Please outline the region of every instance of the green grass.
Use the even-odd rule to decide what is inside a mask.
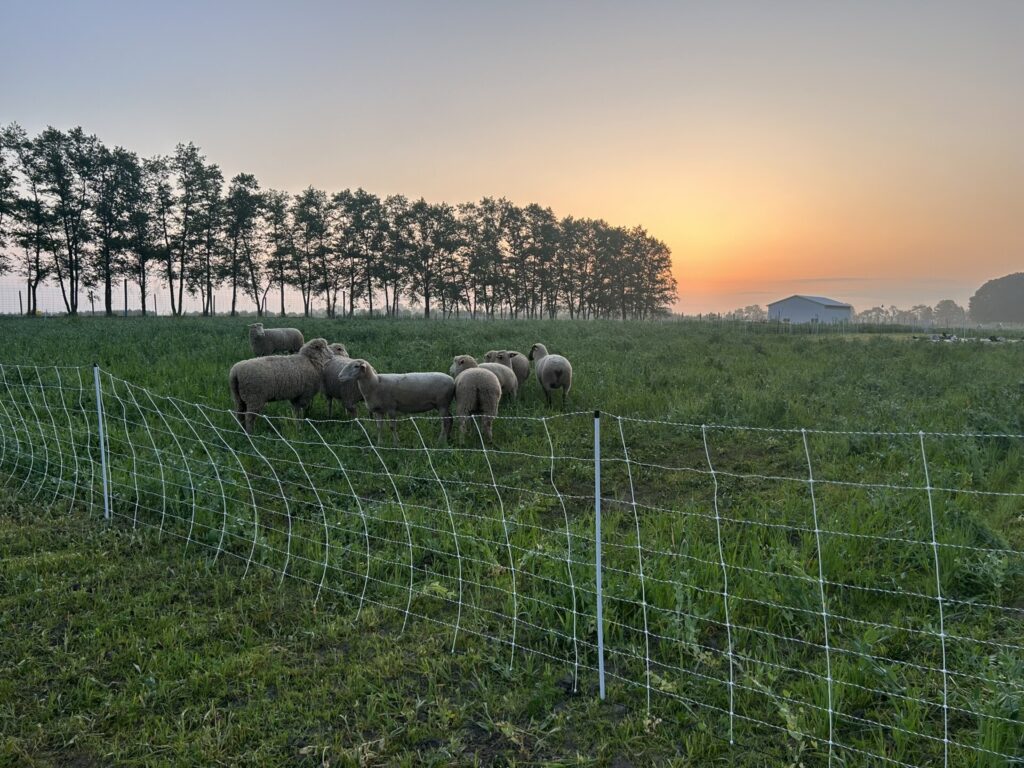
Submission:
[[[446,370],[454,354],[542,342],[574,361],[575,381],[568,416],[546,407],[534,380],[504,414],[549,419],[498,422],[494,450],[483,454],[473,438],[439,448],[431,420],[416,421],[433,450],[428,464],[411,421],[401,424],[402,449],[372,453],[359,426],[342,419],[310,425],[275,419],[285,443],[264,423],[250,444],[228,416],[227,368],[248,352],[242,319],[0,321],[8,342],[4,363],[104,366],[115,525],[98,526],[98,477],[84,472],[95,449],[91,372],[65,372],[58,390],[53,370],[7,372],[0,394],[6,504],[3,544],[4,615],[15,616],[4,651],[3,746],[11,762],[346,764],[539,763],[828,764],[827,665],[831,666],[839,765],[877,765],[869,753],[920,766],[942,761],[942,674],[929,507],[918,435],[810,434],[787,432],[707,429],[718,493],[709,475],[701,424],[867,431],[1022,433],[1021,344],[929,344],[904,335],[822,336],[775,335],[681,323],[533,323],[291,320],[307,334],[342,342],[382,370]],[[1022,751],[1024,584],[1021,448],[1019,439],[928,436],[925,447],[932,486],[933,494],[950,670],[951,765],[1000,765]],[[592,409],[659,422],[603,420],[605,617],[610,703],[596,702],[596,606],[593,593]],[[832,653],[826,657],[812,509],[818,511]],[[728,661],[721,558],[728,569],[733,664]],[[733,674],[736,747],[728,747],[729,673]],[[59,417],[33,429],[32,404]],[[806,482],[808,452],[817,480],[813,509]],[[275,403],[267,413],[284,418],[288,406]],[[327,417],[321,400],[310,416]]]

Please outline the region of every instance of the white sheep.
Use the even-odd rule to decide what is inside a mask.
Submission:
[[[329,418],[333,417],[333,403],[335,399],[340,400],[350,417],[354,418],[357,412],[356,405],[364,399],[355,381],[342,382],[339,378],[341,371],[352,361],[344,344],[338,343],[333,343],[328,346],[334,356],[324,367],[322,377],[323,391],[327,401]]]
[[[249,325],[249,339],[254,357],[268,356],[280,352],[297,353],[304,343],[303,334],[296,328],[284,328],[264,329],[262,322]]]
[[[525,355],[513,350],[492,350],[485,353],[485,362],[498,363],[508,366],[514,371],[518,384],[518,389],[522,390],[523,385],[528,378],[530,369],[529,361]]]
[[[231,369],[229,375],[229,385],[235,408],[236,418],[248,433],[252,432],[256,417],[269,402],[286,400],[291,402],[296,418],[302,418],[304,412],[321,388],[323,368],[333,357],[324,339],[318,337],[303,345],[297,353],[285,356],[258,357],[238,362]]]
[[[467,367],[479,367],[486,370],[490,370],[498,378],[501,388],[503,397],[517,397],[519,384],[514,372],[509,366],[496,362],[477,363],[474,357],[467,355],[456,356],[450,370],[451,376],[456,377],[456,369],[461,370]]]
[[[497,414],[502,394],[501,384],[494,372],[477,365],[475,359],[467,355],[455,357],[450,372],[455,379],[456,414],[460,422],[460,433],[465,434],[469,415],[480,414],[484,437],[492,442],[492,423]]]
[[[563,408],[572,384],[572,367],[570,363],[565,357],[555,354],[549,354],[543,344],[537,343],[532,346],[528,358],[534,361],[537,379],[543,390],[548,404],[551,405],[551,390],[562,388],[562,402]]]
[[[442,432],[444,439],[450,435],[452,419],[450,408],[455,392],[455,383],[451,376],[435,372],[426,372],[399,374],[378,374],[368,362],[362,359],[355,359],[348,363],[339,375],[341,383],[355,382],[366,404],[368,411],[376,418],[379,441],[382,428],[382,419],[386,416],[390,422],[395,444],[398,444],[397,422],[396,417],[398,413],[422,413],[436,409],[442,419]]]

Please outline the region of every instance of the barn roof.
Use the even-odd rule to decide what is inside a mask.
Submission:
[[[768,305],[769,307],[794,298],[801,298],[818,304],[826,307],[837,308],[853,308],[850,304],[842,302],[826,297],[803,295],[795,295],[773,302]]]

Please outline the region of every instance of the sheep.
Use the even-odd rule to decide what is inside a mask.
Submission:
[[[549,354],[543,344],[535,343],[528,354],[529,359],[535,361],[535,369],[537,378],[544,392],[548,405],[551,405],[551,390],[562,388],[562,402],[563,408],[572,384],[572,367],[570,363],[565,357],[555,354]]]
[[[516,351],[510,350],[493,350],[487,352],[485,356],[485,362],[499,363],[511,367],[514,372],[518,382],[518,389],[521,390],[524,383],[529,377],[530,366],[527,357]]]
[[[296,328],[286,328],[264,329],[262,322],[249,325],[249,336],[250,344],[254,357],[261,357],[270,355],[280,352],[297,353],[304,344],[303,334]]]
[[[468,417],[472,414],[481,414],[481,421],[484,435],[489,442],[493,440],[492,423],[497,413],[502,394],[501,384],[494,372],[477,365],[475,359],[467,355],[454,357],[450,372],[455,378],[456,413],[460,421],[460,434],[465,435]]]
[[[486,370],[490,370],[498,379],[501,386],[503,397],[517,397],[519,384],[514,372],[509,366],[495,362],[477,363],[476,359],[468,355],[462,355],[455,358],[450,373],[455,377],[456,367],[460,370],[470,367],[479,367]]]
[[[395,445],[398,445],[397,413],[420,413],[436,409],[442,419],[442,434],[446,440],[450,434],[452,419],[450,411],[451,402],[455,394],[455,383],[451,376],[443,373],[429,372],[398,374],[378,374],[366,360],[354,359],[346,365],[338,377],[341,383],[355,382],[365,402],[369,412],[374,415],[378,428],[378,442],[381,436],[383,416],[387,416],[390,421]]]
[[[302,418],[304,412],[322,387],[322,372],[325,366],[333,357],[324,338],[316,338],[303,345],[297,353],[285,356],[260,357],[241,361],[232,366],[229,375],[229,384],[235,408],[236,417],[247,433],[252,433],[256,417],[268,402],[287,400],[291,402],[296,418]]]
[[[328,346],[334,356],[325,364],[322,376],[322,388],[328,404],[328,418],[333,417],[333,400],[339,399],[350,417],[354,418],[357,412],[356,405],[364,399],[356,383],[351,381],[343,382],[339,380],[339,375],[348,364],[352,361],[348,354],[346,346],[340,343],[333,343]]]

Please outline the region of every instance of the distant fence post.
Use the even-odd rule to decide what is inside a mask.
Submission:
[[[128,317],[128,281],[126,277],[124,280],[124,317]]]
[[[100,381],[100,371],[98,363],[94,363],[94,380],[97,409],[99,445],[100,450],[104,511],[104,519],[109,521],[111,516],[110,500],[109,496],[106,443],[104,425],[104,417],[101,386]]]
[[[24,315],[24,311],[22,298],[22,294],[21,290],[18,291],[19,305],[19,315]]]
[[[600,410],[594,410],[594,471],[595,493],[595,577],[598,651],[599,695],[601,701],[606,697],[603,619],[602,558],[601,541],[601,479],[600,470],[601,466],[600,449]]]

